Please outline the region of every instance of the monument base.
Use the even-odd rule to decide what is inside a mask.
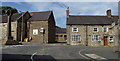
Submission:
[[[12,41],[8,41],[4,44],[7,45],[17,45],[21,44],[17,41],[11,40]]]
[[[20,44],[19,41],[17,41],[13,40],[13,37],[8,37],[8,39],[5,44],[6,45],[16,45]]]

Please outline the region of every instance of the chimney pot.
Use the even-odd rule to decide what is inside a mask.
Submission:
[[[109,10],[106,11],[107,15],[107,17],[112,17],[110,8]]]

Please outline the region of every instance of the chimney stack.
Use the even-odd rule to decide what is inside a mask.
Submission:
[[[66,12],[66,16],[68,19],[69,15],[69,7],[67,7]]]
[[[112,17],[110,8],[109,10],[106,11],[107,17]]]

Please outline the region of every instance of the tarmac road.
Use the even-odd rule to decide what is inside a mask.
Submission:
[[[2,49],[2,61],[12,61],[10,60],[15,61],[13,60],[17,61],[15,60],[19,61],[17,60],[22,61],[36,61],[45,60],[49,61],[47,60],[58,61],[69,60],[78,61],[76,60],[81,61],[79,60],[84,61],[97,60],[101,60],[105,59],[106,60],[111,59],[115,59],[117,61],[118,57],[118,53],[116,53],[114,52],[114,48],[110,47],[94,47],[82,46],[78,46],[62,45],[54,45],[50,44],[52,45],[46,44],[47,45],[43,44],[36,44],[32,45],[25,45],[9,46],[10,47],[6,46],[8,47],[4,46]]]

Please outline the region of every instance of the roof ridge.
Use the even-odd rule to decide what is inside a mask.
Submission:
[[[103,16],[106,17],[108,15],[68,15],[71,16],[101,16],[99,17]],[[117,15],[111,15],[114,16],[119,16]]]
[[[29,12],[32,13],[40,13],[49,12],[53,12],[51,11],[41,11],[39,12]]]

